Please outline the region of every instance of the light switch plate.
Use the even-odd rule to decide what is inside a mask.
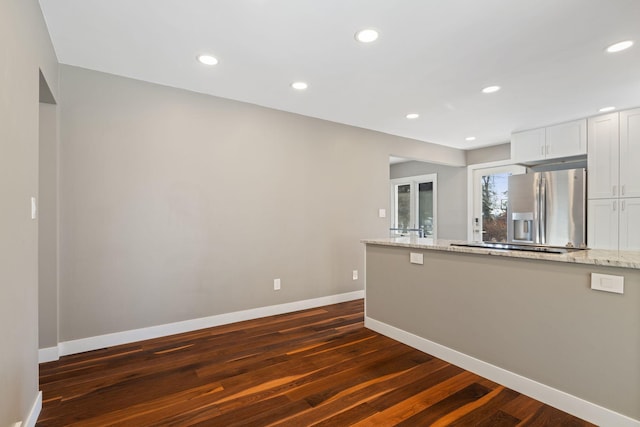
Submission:
[[[382,208],[380,209],[379,210],[379,214],[378,212],[379,218],[385,218],[386,216],[386,210]]]
[[[417,264],[424,264],[423,254],[421,253],[415,253],[411,252],[410,255],[410,263]]]
[[[37,210],[36,199],[35,197],[31,197],[31,219],[36,219],[37,215]]]
[[[607,275],[595,273],[591,273],[591,289],[614,293],[623,294],[624,292],[624,276]]]

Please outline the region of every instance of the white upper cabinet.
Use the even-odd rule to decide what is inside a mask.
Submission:
[[[640,108],[591,118],[588,121],[588,168],[589,172],[588,189],[588,198],[592,199],[621,197],[626,198],[640,197]]]
[[[640,108],[632,110],[624,111],[620,112],[620,116],[619,175],[619,186],[620,184],[619,196],[624,198],[631,197],[640,197]]]
[[[588,199],[596,199],[618,197],[619,151],[619,112],[606,115],[588,118]]]
[[[511,158],[514,162],[521,163],[583,155],[587,153],[587,121],[585,119],[561,124],[522,132],[513,133],[511,139]]]
[[[544,128],[514,133],[511,135],[511,159],[517,163],[529,161],[541,160],[545,158],[546,133]]]
[[[582,155],[587,154],[587,121],[585,119],[561,124],[546,128],[546,147],[545,149],[547,158],[558,158]]]

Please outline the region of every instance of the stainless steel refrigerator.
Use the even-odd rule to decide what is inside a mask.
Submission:
[[[509,243],[523,243],[550,246],[585,248],[586,244],[586,174],[585,168],[546,172],[541,172],[510,176],[508,182],[507,233]]]

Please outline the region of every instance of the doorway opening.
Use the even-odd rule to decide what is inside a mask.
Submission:
[[[501,166],[473,169],[472,188],[471,194],[473,198],[472,223],[472,235],[470,240],[490,242],[507,242],[507,213],[508,191],[508,176],[526,173],[525,167],[514,165]]]

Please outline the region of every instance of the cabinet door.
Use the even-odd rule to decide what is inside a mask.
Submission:
[[[545,159],[545,144],[546,138],[545,133],[545,129],[541,128],[523,132],[513,133],[511,136],[511,159],[515,162],[525,162]]]
[[[546,128],[546,158],[557,158],[581,155],[587,154],[587,120],[581,120],[560,124]]]
[[[618,113],[611,114],[595,117],[588,119],[588,198],[593,199],[618,197],[619,127],[618,129],[619,121]]]
[[[599,199],[597,200],[589,200],[587,215],[588,220],[587,235],[587,244],[589,248],[598,249],[609,249],[618,250],[618,217],[619,199]]]
[[[619,250],[632,250],[636,251],[640,250],[640,198],[631,198],[627,199],[620,199],[620,211],[619,234]]]
[[[620,114],[620,197],[640,197],[640,108],[621,112]]]

